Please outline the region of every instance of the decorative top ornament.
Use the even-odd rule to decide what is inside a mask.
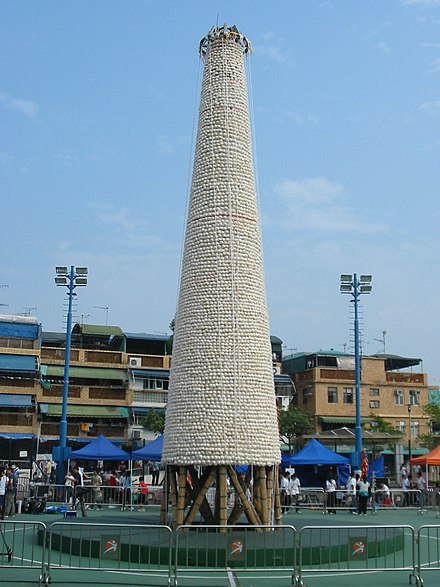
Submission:
[[[241,34],[237,27],[234,25],[229,27],[226,23],[220,27],[216,25],[212,27],[208,34],[200,41],[199,48],[199,55],[203,58],[206,54],[209,44],[221,39],[226,41],[231,40],[239,44],[242,48],[244,53],[252,53],[252,48],[251,43],[245,36]]]

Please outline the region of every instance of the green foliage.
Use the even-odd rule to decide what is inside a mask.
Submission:
[[[370,413],[369,417],[370,419],[368,430],[376,432],[395,434],[401,432],[396,428],[392,424],[385,420],[381,417],[376,414]]]
[[[166,347],[166,351],[168,355],[172,355],[173,345],[173,341],[175,326],[175,318],[173,318],[169,326],[170,329],[172,333],[168,340],[167,339]]]
[[[424,413],[429,416],[430,420],[430,428],[432,431],[431,433],[422,435],[418,437],[419,444],[423,447],[431,450],[436,447],[439,443],[440,423],[440,405],[428,404],[423,407]]]
[[[291,404],[287,410],[279,409],[279,425],[280,437],[282,441],[289,445],[289,453],[291,454],[293,445],[296,438],[305,434],[311,433],[313,430],[313,423],[310,415],[302,410]]]
[[[150,409],[145,417],[140,418],[139,422],[144,428],[153,432],[157,434],[162,434],[164,430],[165,422],[165,410],[156,410]]]

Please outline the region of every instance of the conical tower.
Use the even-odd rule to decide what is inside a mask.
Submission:
[[[199,45],[204,65],[194,166],[185,240],[179,297],[175,325],[171,373],[164,439],[163,461],[167,466],[167,489],[171,494],[174,524],[191,523],[199,511],[208,523],[234,524],[244,512],[252,524],[267,524],[272,521],[271,513],[279,509],[277,470],[280,454],[269,327],[263,270],[261,235],[254,176],[245,63],[251,45],[236,27],[214,27]],[[239,497],[232,512],[227,511],[227,476]],[[217,494],[215,509],[211,509],[206,498],[207,491],[214,483]],[[248,466],[246,475],[236,475],[237,466]]]

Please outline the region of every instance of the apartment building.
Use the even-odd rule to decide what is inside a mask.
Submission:
[[[423,406],[428,404],[429,398],[428,376],[421,371],[422,359],[401,357],[388,355],[363,356],[361,360],[361,384],[360,403],[361,423],[366,424],[375,419],[370,416],[379,416],[403,433],[407,443],[412,440],[413,454],[417,453],[417,437],[421,434],[428,434],[430,427],[429,418],[423,413]],[[316,433],[346,426],[354,428],[355,422],[355,364],[353,355],[332,350],[312,353],[299,353],[283,358],[283,372],[291,376],[295,389],[295,404],[312,416]]]

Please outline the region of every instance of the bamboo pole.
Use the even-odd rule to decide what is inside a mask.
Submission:
[[[262,514],[261,509],[262,505],[261,501],[260,480],[260,467],[254,467],[254,472],[253,495],[253,501],[255,508],[259,515],[262,519]]]
[[[219,495],[219,526],[226,526],[227,524],[228,513],[227,508],[227,469],[225,465],[221,465],[219,468],[219,483],[218,487]]]
[[[254,525],[261,525],[261,520],[252,503],[248,499],[243,488],[239,482],[236,474],[234,470],[230,465],[227,469],[232,483],[236,491],[242,502],[244,508],[245,514],[249,522]]]
[[[174,526],[177,527],[183,524],[184,520],[184,516],[186,501],[186,477],[187,471],[185,466],[179,466],[178,483],[178,488],[177,503],[176,514],[174,517]]]
[[[199,490],[195,499],[187,515],[185,520],[185,524],[191,524],[194,520],[196,515],[200,509],[204,501],[206,501],[206,494],[208,490],[212,483],[215,473],[215,469],[212,467],[207,468],[208,473],[205,477],[204,481],[203,486],[199,486]],[[209,505],[207,503],[209,509],[210,511]],[[193,477],[191,476],[191,477],[193,481]]]
[[[269,515],[268,504],[267,491],[266,468],[263,466],[258,467],[259,475],[259,492],[261,508],[260,515],[263,525],[268,525],[269,521]]]
[[[169,466],[165,466],[165,473],[163,481],[163,488],[161,501],[160,520],[160,525],[167,525],[168,519],[169,494],[170,483],[169,482]]]
[[[275,491],[274,500],[275,501],[274,506],[274,510],[275,524],[282,525],[282,509],[281,505],[280,494],[279,467],[275,465],[274,476],[274,487]]]
[[[274,490],[273,486],[274,474],[274,466],[266,467],[267,489],[268,508],[269,516],[269,524],[273,524],[274,499]]]

